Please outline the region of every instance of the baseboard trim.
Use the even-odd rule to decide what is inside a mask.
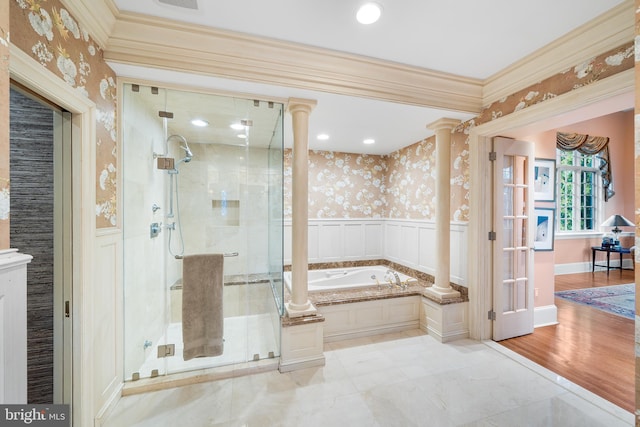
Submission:
[[[534,328],[547,326],[554,325],[558,324],[557,313],[557,307],[553,304],[534,308]]]
[[[583,263],[578,263],[556,264],[554,267],[554,271],[555,275],[560,275],[580,273],[591,272],[592,270],[592,266],[591,262],[581,262]],[[633,269],[633,260],[628,258],[624,258],[622,265],[624,269]],[[619,259],[610,259],[610,267],[619,267],[620,265]],[[606,267],[602,267],[596,266],[595,271],[598,272],[602,271],[606,271]],[[597,261],[598,264],[602,264],[604,261]]]
[[[279,372],[284,373],[293,371],[303,369],[314,367],[320,367],[325,365],[325,358],[323,354],[321,357],[312,358],[305,360],[300,361],[300,360],[288,363],[283,363],[281,362],[278,368]]]

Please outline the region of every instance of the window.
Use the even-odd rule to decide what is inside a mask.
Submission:
[[[557,149],[557,170],[558,200],[557,231],[562,232],[573,232],[596,231],[600,222],[598,204],[601,199],[602,185],[601,173],[598,167],[600,160],[594,155],[586,155],[576,151],[566,151]]]

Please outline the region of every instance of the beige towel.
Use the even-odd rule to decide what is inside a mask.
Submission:
[[[224,328],[223,305],[223,265],[224,259],[222,254],[202,254],[183,257],[183,287],[182,320],[183,341],[184,345],[183,356],[185,361],[198,357],[204,357],[217,356],[223,354],[223,332]]]

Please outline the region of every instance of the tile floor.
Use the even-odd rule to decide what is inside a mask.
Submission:
[[[284,374],[274,371],[130,396],[122,397],[104,422],[103,427],[148,426],[269,426],[339,426],[343,427],[374,426],[563,426],[596,426],[609,427],[634,425],[634,416],[495,343],[462,340],[443,345],[419,330],[325,344],[326,366],[301,370]]]

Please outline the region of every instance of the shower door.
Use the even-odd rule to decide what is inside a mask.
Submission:
[[[132,85],[123,87],[124,118],[125,274],[125,378],[146,377],[239,363],[278,356],[282,260],[282,103]],[[222,298],[224,350],[222,354],[183,360],[182,315],[196,309],[183,304],[183,257],[190,255],[224,253],[224,284]]]

